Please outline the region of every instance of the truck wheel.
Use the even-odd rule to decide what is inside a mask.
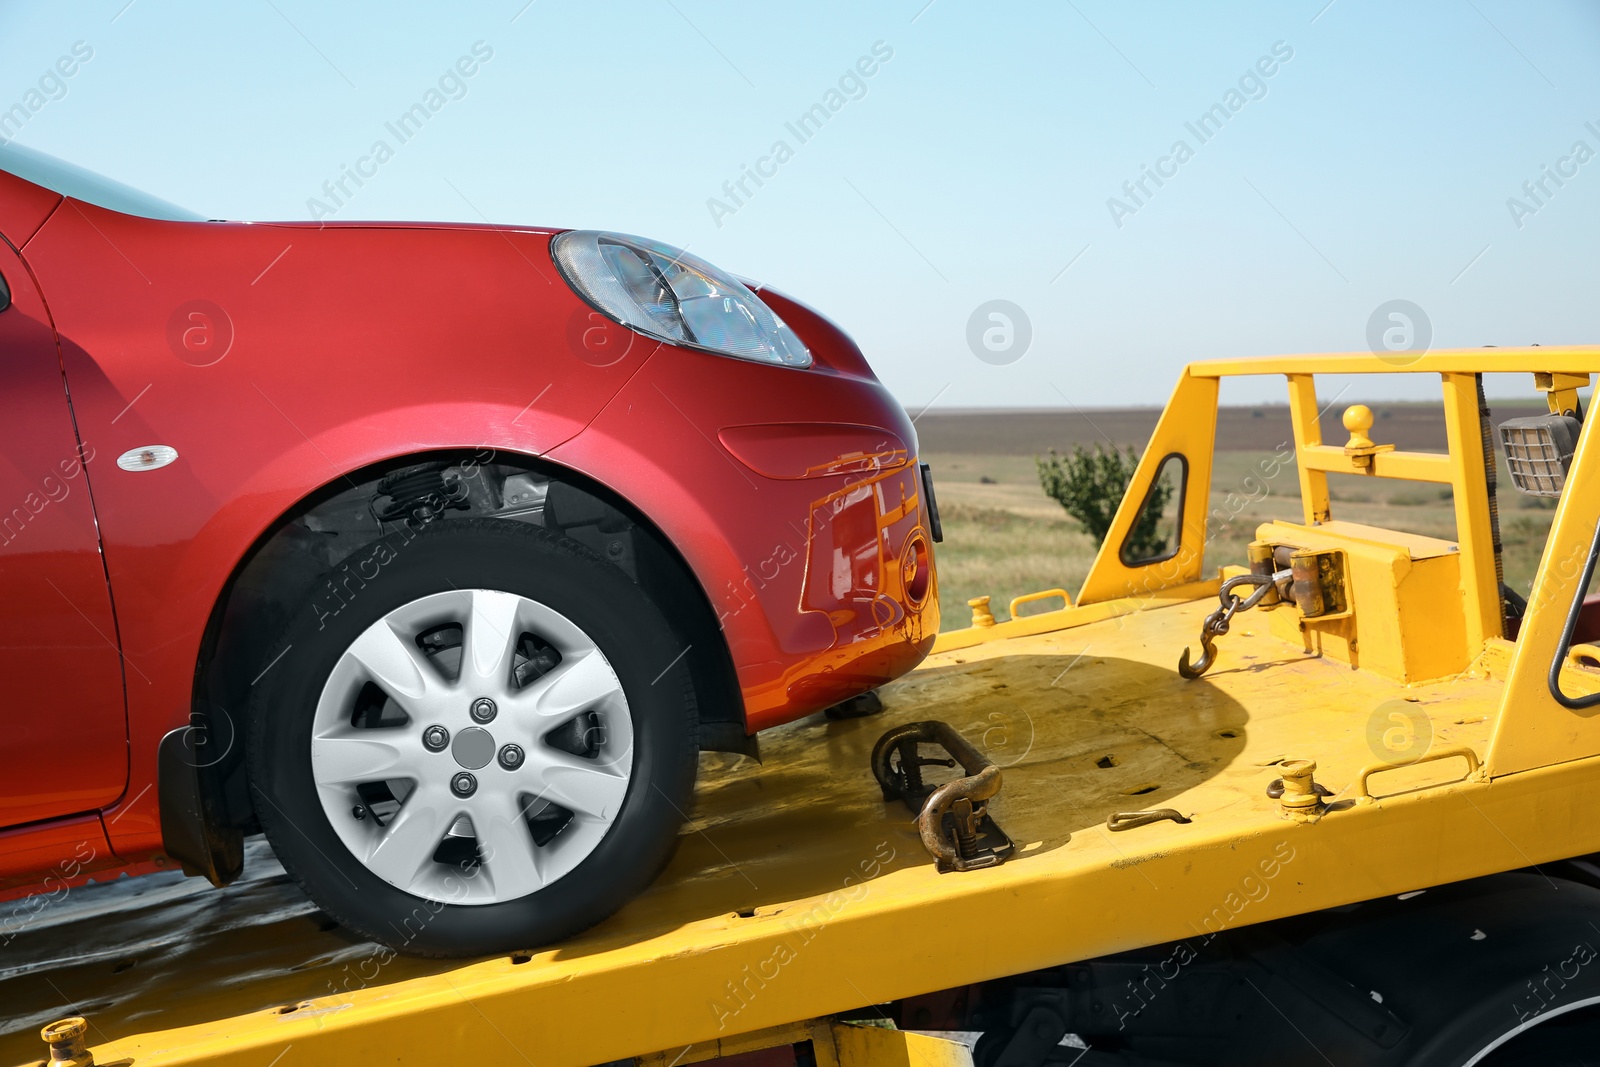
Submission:
[[[1491,1044],[1464,1061],[1470,1067],[1518,1067],[1525,1064],[1537,1064],[1541,1067],[1594,1067],[1600,1063],[1600,1050],[1596,1049],[1596,1034],[1600,1032],[1600,1009],[1595,1006],[1597,998],[1591,997],[1574,1001],[1570,1011],[1558,1006],[1537,1019],[1529,1029],[1508,1031],[1494,1039]]]
[[[529,948],[568,936],[608,916],[647,885],[667,863],[692,792],[696,768],[696,709],[681,643],[639,586],[585,548],[542,528],[503,519],[447,520],[380,540],[344,562],[286,628],[276,658],[252,690],[248,762],[255,811],[283,866],[327,913],[356,932],[404,952],[437,956],[472,956]]]

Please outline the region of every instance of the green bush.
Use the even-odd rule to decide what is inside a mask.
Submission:
[[[1060,504],[1068,514],[1077,519],[1097,543],[1103,543],[1120,503],[1137,467],[1139,457],[1132,445],[1124,450],[1097,444],[1092,454],[1080,445],[1075,446],[1071,455],[1063,457],[1052,449],[1047,458],[1036,457],[1036,465],[1044,492]],[[1128,540],[1127,551],[1131,559],[1147,559],[1165,555],[1168,540],[1161,533],[1162,521],[1174,487],[1168,479],[1158,477],[1141,513],[1136,520]]]

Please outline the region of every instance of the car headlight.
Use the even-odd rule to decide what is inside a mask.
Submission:
[[[567,231],[552,240],[552,255],[566,280],[584,298],[609,317],[641,333],[670,343],[743,359],[798,368],[811,367],[813,360],[803,341],[752,291],[733,277],[698,258],[663,243],[623,234],[598,231]]]

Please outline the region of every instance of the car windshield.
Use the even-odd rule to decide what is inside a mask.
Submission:
[[[0,141],[0,169],[65,196],[111,210],[146,218],[171,221],[206,221],[206,217],[73,164],[12,142]]]

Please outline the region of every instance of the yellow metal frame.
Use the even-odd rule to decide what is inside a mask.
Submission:
[[[1201,574],[1217,412],[1218,383],[1223,377],[1281,375],[1286,381],[1305,524],[1322,527],[1333,519],[1326,475],[1340,473],[1449,485],[1452,489],[1460,557],[1459,593],[1472,660],[1503,634],[1477,397],[1477,375],[1492,373],[1530,373],[1552,412],[1570,411],[1600,365],[1600,346],[1441,350],[1394,362],[1367,355],[1326,355],[1200,362],[1186,367],[1143,455],[1109,533],[1084,582],[1075,606],[994,625],[940,634],[936,651],[954,650],[991,640],[1046,633],[1098,619],[1092,608],[1113,603],[1119,615],[1206,595],[1212,590]],[[1491,778],[1600,754],[1600,709],[1579,713],[1559,705],[1548,690],[1547,677],[1600,517],[1600,490],[1562,494],[1514,652],[1494,735],[1483,762]],[[1448,451],[1439,453],[1382,450],[1356,459],[1349,448],[1323,443],[1316,387],[1318,375],[1394,375],[1437,374],[1441,383]],[[1171,560],[1135,568],[1122,563],[1118,552],[1166,455],[1177,452],[1189,459],[1179,550]],[[1590,417],[1585,422],[1568,481],[1571,487],[1600,487],[1600,447]]]
[[[1084,605],[1130,597],[1146,596],[1201,582],[1219,392],[1219,381],[1195,375],[1192,366],[1182,375],[1136,469],[1132,481],[1079,594],[1077,603]],[[1182,455],[1188,464],[1180,505],[1181,527],[1172,557],[1131,567],[1121,559],[1121,551],[1167,456]]]

